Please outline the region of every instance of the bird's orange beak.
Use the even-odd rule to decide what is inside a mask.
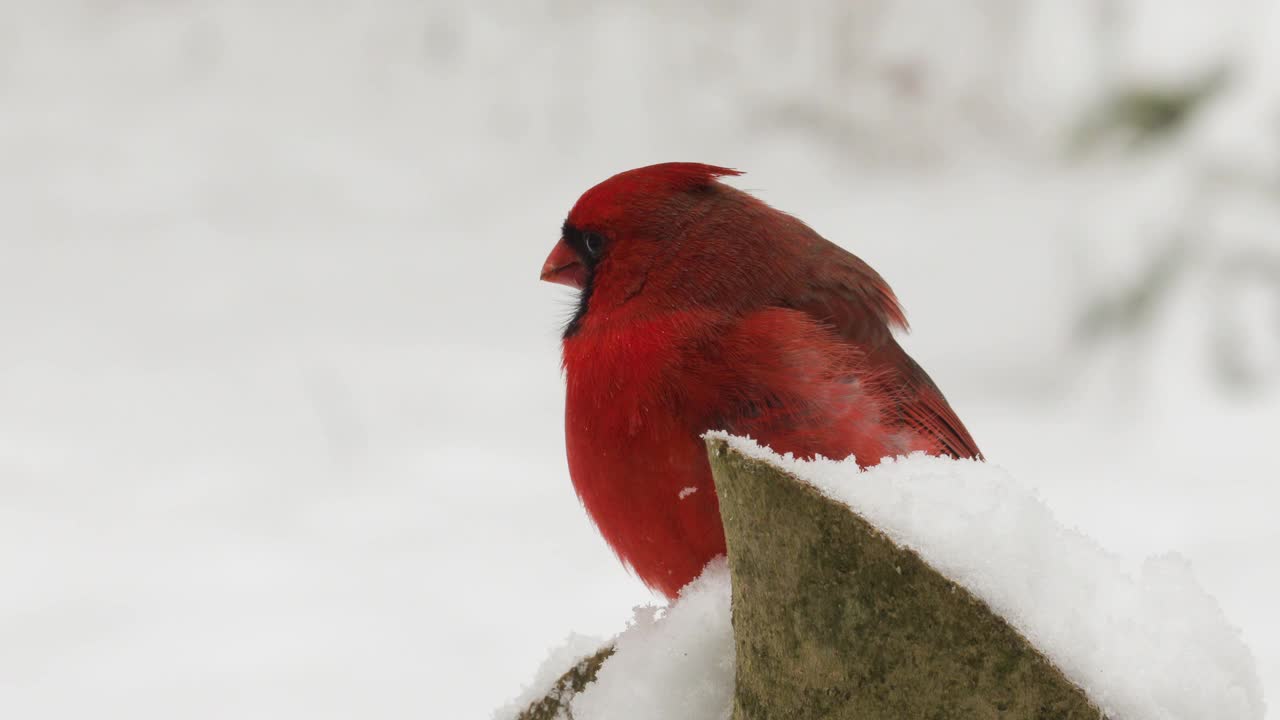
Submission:
[[[586,269],[580,261],[577,254],[562,238],[554,247],[541,270],[540,280],[560,284],[582,290],[586,279]]]

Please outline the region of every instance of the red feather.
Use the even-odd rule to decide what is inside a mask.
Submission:
[[[979,457],[977,445],[929,377],[897,344],[891,329],[907,327],[905,318],[888,284],[863,261],[821,237],[802,222],[716,180],[735,171],[704,165],[676,163],[638,169],[615,176],[586,192],[568,216],[565,238],[586,268],[582,306],[564,341],[567,451],[571,476],[584,506],[618,556],[650,586],[671,597],[726,548],[714,489],[700,434],[717,428],[753,437],[777,451],[842,458],[853,455],[862,466],[916,450],[959,457]]]

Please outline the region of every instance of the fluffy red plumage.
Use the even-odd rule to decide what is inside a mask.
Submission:
[[[972,438],[928,376],[898,345],[891,330],[907,326],[896,298],[882,278],[863,261],[821,237],[802,222],[716,179],[737,171],[694,163],[668,163],[622,172],[586,191],[569,214],[561,238],[543,268],[543,279],[581,288],[580,306],[565,331],[563,360],[567,379],[566,442],[571,479],[587,511],[615,552],[646,584],[671,598],[726,548],[713,483],[700,434],[715,428],[750,436],[779,452],[842,458],[853,454],[863,466],[915,450],[967,458],[980,455]]]

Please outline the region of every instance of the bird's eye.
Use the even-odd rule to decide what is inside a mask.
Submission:
[[[603,238],[596,233],[586,232],[583,236],[582,240],[584,248],[588,254],[594,257],[599,255],[603,245]]]

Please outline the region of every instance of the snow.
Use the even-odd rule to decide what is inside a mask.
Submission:
[[[680,591],[679,597],[668,606],[645,606],[637,608],[627,628],[614,639],[616,652],[603,663],[595,681],[571,702],[569,715],[576,720],[653,720],[678,717],[690,720],[726,720],[730,716],[734,684],[734,645],[730,614],[730,586],[727,562],[721,557],[711,562],[700,576]],[[557,669],[561,673],[598,646],[579,653],[556,651],[543,665],[536,682],[517,699],[495,715],[496,720],[508,720],[529,704],[529,700],[542,697],[535,688],[548,689],[559,674],[547,671]]]
[[[638,609],[629,627],[616,640],[617,652],[602,665],[597,682],[588,687],[570,706],[574,717],[583,720],[640,720],[650,718],[686,717],[713,720],[728,719],[733,691],[734,647],[729,611],[730,591],[727,563],[722,559],[709,564],[700,577],[681,590],[679,598],[667,608],[647,607]]]
[[[1186,559],[1172,553],[1145,559],[1138,567],[1107,551],[1086,535],[1064,526],[1032,490],[992,463],[917,455],[887,459],[863,471],[853,458],[804,460],[776,454],[752,440],[713,432],[739,451],[782,468],[858,514],[901,546],[913,550],[931,566],[970,591],[1022,633],[1112,717],[1139,720],[1228,717],[1249,720],[1264,717],[1262,691],[1252,655],[1216,601],[1197,582]]]

